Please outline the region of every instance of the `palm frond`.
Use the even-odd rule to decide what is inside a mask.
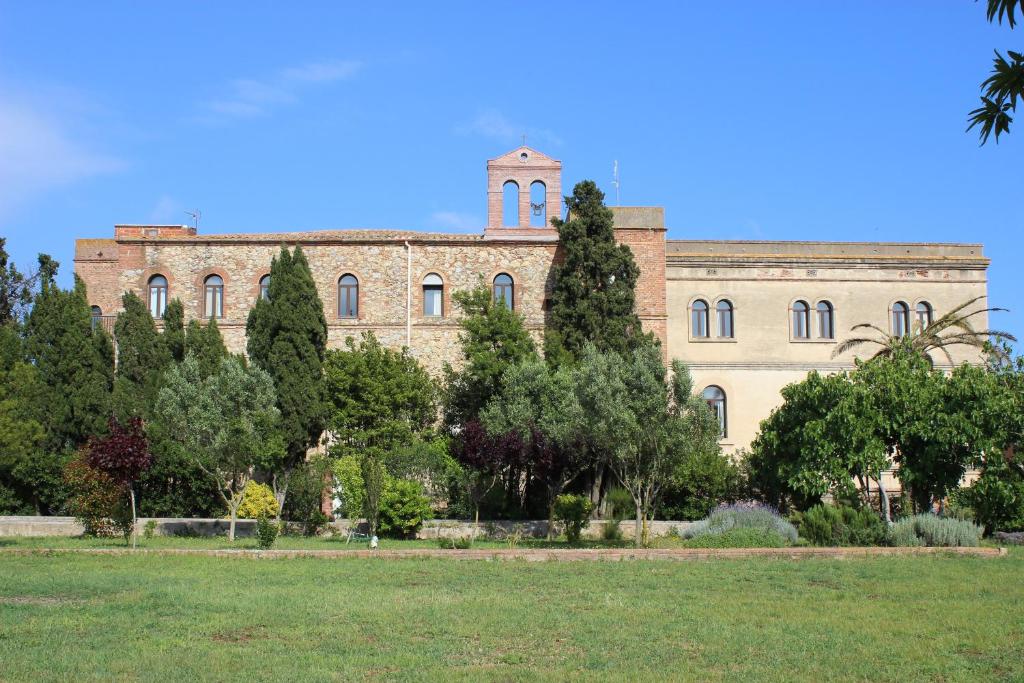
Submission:
[[[867,337],[853,337],[845,340],[837,345],[832,352],[831,357],[835,358],[859,346],[866,344],[875,344],[885,348],[886,343],[878,339]]]
[[[1000,25],[1006,16],[1010,29],[1014,28],[1016,22],[1015,11],[1021,0],[988,0],[986,14],[987,19],[990,23],[997,20]],[[1024,4],[1021,4],[1020,10],[1024,15]]]

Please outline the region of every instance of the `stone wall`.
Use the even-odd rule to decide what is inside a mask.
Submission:
[[[230,352],[245,352],[245,321],[259,294],[259,283],[283,245],[302,245],[324,307],[330,347],[343,347],[345,339],[372,330],[383,344],[396,349],[408,344],[412,353],[433,373],[439,373],[444,363],[460,364],[459,312],[451,294],[483,284],[490,286],[496,274],[508,273],[514,280],[514,306],[538,343],[542,338],[546,315],[544,306],[553,286],[552,267],[558,257],[557,232],[547,229],[490,232],[485,235],[456,235],[384,231],[333,231],[313,233],[219,235],[201,236],[178,228],[140,227],[129,231],[118,226],[116,239],[80,239],[76,245],[76,272],[86,283],[90,304],[100,306],[104,315],[114,315],[121,310],[121,293],[132,290],[146,301],[150,279],[159,274],[168,280],[168,299],[181,299],[187,320],[204,318],[204,282],[211,274],[223,279],[223,317],[217,321]],[[615,236],[631,247],[642,271],[637,290],[637,309],[646,329],[653,331],[667,344],[665,321],[664,234],[660,209],[616,209],[617,221],[624,223]],[[340,317],[338,307],[338,279],[349,273],[359,280],[357,318]],[[423,314],[423,279],[432,272],[443,279],[443,316],[429,317]]]
[[[83,535],[84,528],[72,517],[0,516],[0,537],[74,537]],[[230,520],[217,518],[138,518],[136,527],[141,535],[149,521],[156,521],[155,534],[164,536],[187,535],[210,537],[227,535]],[[524,538],[545,538],[548,523],[544,520],[500,521],[481,521],[478,536],[490,536],[497,539],[504,539],[518,527]],[[426,520],[418,535],[418,539],[457,538],[475,535],[475,526],[471,520]],[[676,532],[682,533],[692,522],[680,521],[655,521],[650,523],[651,535],[661,536]],[[256,521],[249,519],[236,520],[236,536],[242,538],[254,536]],[[599,538],[605,521],[595,520],[583,532],[585,538]],[[348,520],[338,520],[328,527],[338,534],[346,534],[349,527]],[[634,525],[630,519],[620,523],[624,537],[630,540],[633,536]],[[365,532],[365,522],[361,527]]]

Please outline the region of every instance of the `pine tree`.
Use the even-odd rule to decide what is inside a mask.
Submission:
[[[205,326],[201,325],[199,321],[194,319],[190,321],[185,334],[184,345],[185,351],[195,357],[199,367],[200,374],[204,379],[218,372],[223,359],[229,355],[215,319],[211,318]]]
[[[600,351],[613,351],[623,355],[646,343],[651,343],[653,338],[643,333],[640,321],[634,310],[636,284],[640,273],[629,246],[616,244],[613,227],[613,213],[603,204],[604,196],[592,180],[577,183],[571,196],[565,199],[568,210],[567,220],[553,218],[552,223],[558,231],[564,259],[554,267],[555,282],[545,346],[545,356],[554,361],[577,356],[589,341]]]
[[[18,319],[17,310],[28,305],[31,295],[26,276],[18,271],[15,265],[9,262],[9,256],[5,249],[6,238],[0,237],[0,325]]]
[[[301,247],[297,246],[292,254],[285,246],[271,264],[268,299],[259,299],[251,311],[247,323],[247,349],[250,360],[273,377],[281,417],[280,424],[288,455],[279,473],[275,473],[274,486],[279,505],[283,509],[287,488],[287,478],[294,466],[304,460],[308,449],[317,444],[324,428],[325,408],[323,369],[327,337],[327,329],[323,306]]]

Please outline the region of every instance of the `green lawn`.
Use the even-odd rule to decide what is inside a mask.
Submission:
[[[356,680],[373,677],[385,680],[812,680],[970,681],[1024,679],[1024,552],[993,559],[943,556],[832,560],[755,560],[587,562],[512,562],[357,559],[258,559],[173,556],[0,555],[0,681],[85,680]]]

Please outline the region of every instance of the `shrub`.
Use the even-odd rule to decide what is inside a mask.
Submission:
[[[799,528],[800,535],[815,545],[824,546],[860,546],[883,545],[887,542],[887,527],[878,515],[868,508],[855,509],[849,506],[836,506],[820,504],[805,512],[802,516]]]
[[[345,518],[354,521],[360,519],[363,515],[365,491],[360,462],[356,457],[349,455],[340,458],[335,461],[332,468],[336,484],[336,494],[341,500],[341,512]]]
[[[470,549],[473,543],[473,538],[470,536],[463,536],[461,537],[438,537],[437,541],[440,548],[445,549]]]
[[[240,519],[258,519],[262,517],[276,517],[279,509],[277,501],[270,486],[253,481],[249,481],[244,488],[243,499],[236,516]]]
[[[757,528],[770,530],[777,534],[784,542],[795,543],[798,538],[797,530],[790,522],[780,516],[773,507],[754,502],[746,502],[719,506],[708,517],[689,526],[684,533],[684,538],[691,539],[706,535],[716,535],[724,533],[734,528]]]
[[[280,528],[279,524],[273,519],[265,515],[257,518],[256,531],[257,544],[260,549],[265,550],[272,548],[279,534]]]
[[[403,538],[413,537],[432,512],[429,500],[423,493],[422,486],[417,482],[409,480],[393,479],[389,477],[384,483],[380,504],[379,517],[379,528],[382,535]]]
[[[64,469],[64,482],[72,493],[66,504],[67,511],[83,525],[85,535],[103,537],[130,536],[132,527],[131,511],[128,504],[127,491],[125,486],[116,482],[108,475],[89,466],[80,456],[69,462]]]
[[[929,513],[923,513],[901,520],[894,525],[890,534],[890,542],[894,545],[919,545],[937,547],[950,547],[977,546],[982,533],[982,528],[969,521],[939,516]],[[911,533],[917,542],[910,542]]]
[[[979,479],[970,486],[954,493],[952,497],[955,504],[972,509],[976,522],[984,526],[986,533],[990,534],[996,531],[1024,531],[1024,477],[1003,463],[998,462],[985,468]]]
[[[924,545],[916,533],[912,523],[907,519],[895,524],[890,527],[888,540],[890,545],[898,547],[912,547]]]
[[[698,520],[708,516],[718,504],[731,502],[740,498],[743,482],[740,469],[729,456],[723,454],[717,449],[694,454],[679,465],[673,473],[663,495],[663,502],[659,507],[659,518],[675,520]]]
[[[554,510],[554,518],[563,524],[567,540],[573,544],[579,541],[582,531],[589,523],[589,518],[594,506],[586,496],[575,494],[562,494],[555,499]]]
[[[609,515],[614,519],[622,520],[630,518],[634,514],[635,504],[631,495],[625,488],[617,486],[610,489],[605,496],[606,503],[609,509]]]
[[[300,523],[304,536],[317,536],[330,520],[322,509],[324,493],[330,478],[330,463],[324,458],[316,458],[299,466],[291,473],[284,512],[287,520]]]
[[[301,522],[303,535],[310,537],[319,536],[331,521],[327,515],[318,509],[307,515]]]
[[[723,532],[715,534],[711,533],[703,534],[685,542],[685,547],[696,548],[739,548],[784,547],[786,543],[782,536],[776,530],[765,527],[735,527]]]
[[[620,541],[624,538],[620,519],[614,519],[610,520],[606,520],[602,529],[602,539],[606,541]]]
[[[147,539],[151,539],[154,537],[157,526],[157,521],[153,519],[149,519],[144,526],[143,536]]]

